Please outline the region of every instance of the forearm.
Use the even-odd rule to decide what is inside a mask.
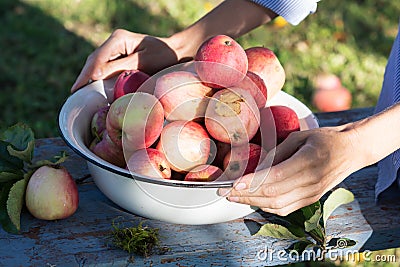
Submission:
[[[220,34],[224,34],[234,38],[236,38],[269,21],[276,17],[276,14],[270,10],[247,0],[226,0],[199,20],[184,30],[170,37],[167,42],[169,42],[176,52],[179,60],[186,58],[192,58],[201,44],[210,37]]]
[[[362,167],[375,163],[384,158],[398,149],[400,149],[400,125],[400,102],[377,114],[357,122],[348,125],[345,129],[351,132],[354,139],[355,146],[359,154],[358,156],[362,161]]]

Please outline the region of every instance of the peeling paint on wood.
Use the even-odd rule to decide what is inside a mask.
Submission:
[[[60,151],[67,151],[71,158],[64,164],[78,182],[80,201],[78,210],[72,217],[62,220],[49,222],[35,219],[25,210],[21,218],[22,235],[12,235],[0,230],[0,266],[136,266],[205,266],[209,265],[226,266],[268,266],[289,263],[289,261],[279,261],[277,256],[271,259],[261,259],[258,254],[268,248],[272,248],[277,251],[288,247],[292,241],[252,236],[251,225],[268,222],[273,215],[258,211],[244,218],[225,223],[199,226],[171,224],[143,218],[122,210],[103,195],[92,181],[85,163],[81,158],[68,148],[60,138],[50,138],[37,140],[36,158],[44,158],[59,154]],[[333,213],[328,222],[328,234],[333,237],[347,237],[357,241],[356,249],[375,250],[400,246],[400,202],[391,200],[378,204],[374,203],[374,185],[378,169],[374,165],[356,172],[346,179],[340,186],[348,188],[354,193],[356,200],[352,203],[342,206]],[[161,245],[171,249],[164,254],[145,258],[129,254],[114,247],[109,243],[108,234],[111,230],[111,222],[116,218],[135,225],[141,221],[146,225],[160,229]],[[322,126],[341,124],[360,119],[372,114],[373,108],[366,108],[340,112],[316,114]]]

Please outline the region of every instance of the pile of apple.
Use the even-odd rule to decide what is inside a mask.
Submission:
[[[110,105],[101,108],[93,115],[91,127],[93,138],[90,148],[97,156],[117,166],[128,169],[138,175],[164,179],[176,179],[190,181],[232,180],[254,171],[269,151],[286,138],[291,132],[300,130],[299,120],[296,114],[291,108],[284,106],[268,106],[267,101],[271,98],[283,87],[285,80],[285,72],[277,57],[270,49],[262,47],[252,47],[245,50],[233,39],[224,35],[218,35],[204,42],[198,50],[193,62],[185,67],[172,67],[152,77],[138,70],[128,70],[120,74],[114,86],[114,99]]]

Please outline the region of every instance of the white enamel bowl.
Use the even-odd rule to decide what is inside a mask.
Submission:
[[[121,207],[133,213],[147,218],[161,220],[167,222],[181,224],[194,224],[192,225],[219,223],[240,218],[254,212],[257,208],[241,204],[229,202],[223,197],[217,195],[218,188],[231,186],[232,182],[228,181],[215,183],[206,182],[202,183],[155,179],[131,174],[128,170],[117,167],[103,160],[90,151],[88,147],[90,140],[90,119],[98,108],[112,101],[113,81],[106,81],[96,81],[77,91],[68,98],[60,109],[58,120],[60,133],[65,142],[77,153],[87,161],[88,168],[97,186],[108,198]],[[300,119],[301,130],[318,127],[318,122],[312,113],[305,105],[295,98],[281,91],[270,101],[269,105],[285,105],[294,109]]]

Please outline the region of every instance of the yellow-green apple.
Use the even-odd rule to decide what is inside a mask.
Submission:
[[[224,174],[231,179],[236,179],[246,174],[254,172],[259,163],[264,159],[266,155],[266,151],[260,146],[252,143],[248,143],[241,146],[232,147],[232,148],[225,156],[223,164]]]
[[[250,92],[256,102],[258,108],[262,108],[265,107],[267,100],[267,89],[264,82],[260,77],[260,76],[255,73],[248,71],[245,78],[235,87],[238,87],[244,89]]]
[[[186,175],[184,179],[185,181],[204,182],[209,182],[214,181],[222,177],[223,176],[223,172],[219,167],[212,165],[207,164],[203,164],[195,167],[189,171]]]
[[[132,70],[126,70],[119,74],[114,86],[114,101],[118,98],[126,94],[136,92],[141,85],[150,77],[149,75],[139,70],[134,69]]]
[[[234,86],[244,78],[248,69],[248,63],[246,53],[239,43],[230,37],[225,35],[217,35],[206,40],[199,48],[195,56],[195,68],[201,80],[206,83],[215,88],[221,88]]]
[[[104,129],[103,134],[101,139],[99,142],[96,137],[90,147],[91,151],[96,155],[106,161],[110,163],[119,167],[123,168],[127,165],[126,164],[122,148],[114,143],[110,138],[106,129],[105,131]]]
[[[108,111],[110,107],[111,106],[107,105],[100,108],[96,111],[92,117],[91,124],[91,130],[92,136],[97,138],[100,139],[101,139],[103,132],[106,128],[106,119]]]
[[[244,50],[247,56],[248,62],[248,70],[258,75],[262,78],[265,83],[267,90],[267,100],[271,99],[275,94],[281,90],[285,82],[285,73],[284,69],[279,60],[273,51],[265,47],[251,47]]]
[[[79,197],[77,187],[75,182],[66,168],[62,167],[42,166],[35,171],[30,178],[26,190],[25,199],[26,207],[33,216],[39,219],[50,220],[64,219],[74,214],[78,207]]]
[[[136,92],[127,94],[119,98],[112,103],[106,119],[106,127],[111,140],[121,148],[123,144],[123,151],[129,153],[139,149],[150,147],[158,138],[163,127],[164,121],[164,113],[162,105],[154,95],[142,92]]]
[[[241,145],[249,142],[255,135],[259,127],[260,116],[258,107],[252,95],[246,90],[234,87],[227,89],[221,89],[214,94],[210,100],[206,110],[205,121],[205,125],[210,135],[215,139],[222,142],[229,143],[233,146]]]
[[[285,106],[281,105],[272,106],[266,107],[260,110],[261,120],[260,129],[265,129],[265,131],[269,131],[266,129],[275,129],[276,133],[276,144],[283,142],[288,136],[291,132],[300,131],[300,124],[298,116],[296,112],[292,108]],[[270,137],[266,135],[265,137],[262,136],[264,142],[268,139],[265,139]],[[264,135],[266,133],[261,133]]]
[[[144,149],[136,150],[130,157],[127,163],[127,167],[132,173],[149,177],[158,178],[171,179],[171,170],[169,165],[165,156],[161,151],[154,148],[146,148]]]
[[[168,121],[185,120],[185,121],[192,120],[204,117],[209,97],[213,94],[213,89],[207,86],[201,82],[197,75],[191,72],[183,71],[175,71],[163,75],[157,79],[154,94],[160,101],[164,109],[165,117]]]
[[[174,121],[165,125],[162,131],[156,148],[164,153],[172,170],[179,172],[187,172],[195,166],[207,163],[210,153],[210,144],[211,142],[208,134],[205,128],[199,123],[192,121]]]

